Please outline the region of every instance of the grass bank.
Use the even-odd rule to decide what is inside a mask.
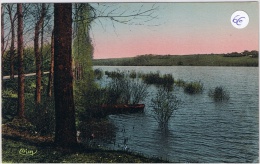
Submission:
[[[107,59],[97,59],[93,60],[93,64],[97,66],[254,66],[258,66],[258,57],[245,56],[233,57],[227,57],[226,55],[222,54],[211,54],[209,55],[143,55],[135,57],[129,58]]]
[[[5,163],[157,163],[168,162],[155,158],[150,158],[137,154],[129,152],[123,151],[107,150],[100,148],[93,148],[85,146],[86,145],[79,144],[78,147],[67,150],[56,148],[53,143],[53,140],[49,138],[44,139],[44,136],[35,136],[29,135],[25,132],[19,132],[6,127],[2,125],[4,133],[2,139],[2,162]]]

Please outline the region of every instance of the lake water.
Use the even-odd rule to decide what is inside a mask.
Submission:
[[[182,88],[178,88],[173,91],[177,97],[183,101],[183,103],[169,123],[169,127],[166,132],[162,132],[153,116],[152,110],[149,106],[151,98],[155,95],[154,87],[150,87],[150,95],[144,103],[146,104],[145,113],[126,115],[110,115],[109,118],[118,128],[115,143],[105,145],[112,149],[123,149],[125,143],[130,151],[137,152],[145,155],[158,157],[169,160],[173,162],[204,162],[211,163],[216,162],[220,163],[225,162],[239,163],[244,162],[250,163],[254,162],[258,162],[259,152],[259,100],[259,76],[258,67],[222,67],[164,66],[160,67],[156,66],[135,67],[109,66],[95,66],[94,69],[99,68],[105,71],[111,71],[116,69],[129,71],[133,70],[145,73],[160,71],[161,74],[172,73],[175,79],[182,79],[185,81],[201,81],[204,86],[204,90],[202,94],[190,95],[184,93]],[[216,103],[208,96],[209,89],[213,89],[218,86],[223,86],[230,92],[230,98],[228,102]]]

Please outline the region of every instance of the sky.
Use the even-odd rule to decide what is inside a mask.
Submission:
[[[94,59],[96,59],[130,57],[147,54],[153,54],[164,55],[168,54],[173,55],[208,54],[214,53],[218,54],[222,53],[239,52],[246,50],[258,50],[259,42],[259,14],[257,2],[232,2],[176,3],[155,3],[106,3],[105,6],[111,6],[105,12],[110,13],[112,10],[114,15],[123,13],[127,15],[134,13],[138,10],[144,11],[150,9],[155,5],[156,9],[152,14],[158,17],[149,21],[148,17],[137,17],[126,24],[116,22],[106,18],[101,18],[92,22],[90,32],[94,48]],[[249,23],[247,27],[240,29],[233,27],[230,21],[232,14],[238,10],[245,11],[249,17]],[[100,4],[92,4],[100,11],[104,11],[104,7],[101,2]],[[124,20],[127,18],[123,18],[119,20]]]

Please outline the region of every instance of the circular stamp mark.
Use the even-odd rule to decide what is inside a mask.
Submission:
[[[242,29],[246,27],[248,25],[249,21],[249,17],[247,13],[243,11],[237,11],[233,13],[231,17],[231,23],[234,27],[238,29]]]

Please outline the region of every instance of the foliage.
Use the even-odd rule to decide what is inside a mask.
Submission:
[[[177,98],[171,91],[160,88],[159,88],[155,97],[156,98],[152,98],[151,102],[151,106],[153,109],[154,115],[155,113],[154,117],[159,124],[160,127],[164,129],[167,128],[168,123],[170,119],[174,114],[174,110],[175,112],[179,107],[181,104],[181,100],[177,99]]]
[[[180,65],[185,66],[250,66],[257,67],[258,65],[258,58],[256,58],[258,52],[253,50],[253,54],[240,57],[234,57],[230,58],[228,57],[224,57],[225,54],[208,54],[202,55],[204,54],[196,55],[197,54],[191,55],[143,55],[135,57],[129,58],[107,59],[95,59],[93,62],[94,65],[98,65],[100,66],[104,65],[111,66],[176,66]]]
[[[48,76],[44,75],[42,79],[43,84],[42,87],[42,102],[37,108],[34,101],[35,81],[35,77],[26,77],[25,82],[26,83],[25,88],[25,116],[30,123],[35,127],[35,131],[42,134],[52,134],[54,130],[55,125],[54,112],[54,102],[53,97],[49,98],[46,95],[47,84]],[[8,79],[10,80],[4,80],[3,82],[2,93],[3,93],[2,98],[2,115],[3,121],[4,123],[13,120],[16,114],[17,110],[17,100],[18,102],[17,95],[17,79],[12,80]]]
[[[52,134],[54,133],[55,127],[55,108],[54,97],[48,97],[47,94],[47,84],[48,76],[44,75],[42,79],[42,100],[41,104],[37,105],[36,106],[35,101],[31,101],[35,98],[34,91],[35,85],[34,77],[29,78],[28,76],[26,79],[26,91],[30,91],[25,94],[25,115],[27,118],[35,127],[36,132],[43,135]]]
[[[173,74],[165,74],[162,76],[161,77],[160,72],[156,72],[156,73],[151,72],[148,74],[143,74],[142,77],[143,81],[148,84],[154,84],[159,86],[163,86],[163,87],[168,89],[171,88],[174,83],[174,79],[172,75]]]
[[[144,100],[148,95],[148,90],[147,92],[148,86],[149,85],[144,84],[141,82],[137,80],[132,80],[132,82],[130,82],[130,100],[127,102],[130,102],[130,104],[138,104],[139,102]]]
[[[203,85],[200,81],[198,82],[194,82],[186,83],[184,86],[184,91],[189,94],[193,94],[202,93],[203,89]]]
[[[115,70],[117,71],[108,72],[110,71],[105,71],[105,75],[106,75],[111,78],[114,79],[115,78],[119,79],[120,78],[124,78],[125,77],[125,73],[120,71],[121,70]]]
[[[24,63],[24,72],[26,73],[30,73],[35,72],[35,68],[34,53],[33,47],[28,47],[24,48],[24,60],[23,65]],[[49,71],[50,55],[50,44],[45,44],[43,48],[43,57],[42,55],[43,61],[42,65],[43,71]],[[10,67],[9,50],[6,50],[3,56],[3,68],[2,72],[4,76],[6,76],[10,75],[10,71],[9,73]],[[14,68],[15,74],[18,74],[17,69],[18,71],[18,60],[17,56],[15,56],[14,61]]]
[[[91,113],[97,110],[97,106],[101,104],[102,90],[99,90],[98,85],[94,81],[94,75],[98,79],[102,77],[102,70],[97,70],[93,71],[92,64],[92,60],[93,48],[91,44],[91,40],[89,35],[89,31],[90,25],[86,18],[88,18],[90,14],[89,5],[87,4],[76,4],[75,31],[75,37],[73,41],[73,47],[72,51],[73,57],[73,63],[76,68],[75,69],[79,68],[79,66],[83,66],[82,72],[82,76],[78,81],[74,80],[74,90],[76,113],[76,125],[79,125],[81,121],[83,121],[92,117]]]
[[[239,57],[248,56],[254,58],[258,58],[258,51],[254,51],[256,50],[250,52],[246,50],[245,51],[240,53],[236,52],[235,52],[224,54],[224,57]]]
[[[14,117],[12,121],[5,124],[7,126],[17,130],[18,131],[23,132],[25,131],[30,133],[34,133],[35,131],[35,127],[32,123],[27,120],[28,119],[22,118]]]
[[[155,73],[151,72],[148,74],[144,74],[142,77],[143,81],[148,84],[160,84],[161,83],[160,72],[159,71]]]
[[[35,126],[35,131],[40,134],[43,135],[51,135],[54,133],[55,129],[55,117],[54,102],[53,98],[48,98],[48,100],[45,100],[45,103],[40,105],[37,109],[32,110],[27,108],[26,112],[26,116],[29,121]]]
[[[87,3],[80,3],[82,4],[77,4],[76,10],[75,27],[75,37],[73,41],[73,47],[72,51],[74,63],[76,70],[81,64],[83,67],[83,77],[81,80],[88,84],[84,87],[87,87],[87,85],[92,86],[94,85],[94,72],[92,66],[93,66],[92,62],[93,50],[92,42],[89,33],[90,26],[90,22],[88,20],[89,17],[91,17],[90,5]]]
[[[214,101],[218,102],[221,101],[228,101],[230,97],[228,92],[224,87],[220,86],[217,87],[216,86],[214,90],[210,89],[208,94],[210,98],[211,97]]]
[[[3,138],[2,143],[2,159],[3,163],[62,163],[119,163],[143,163],[141,162],[147,163],[156,162],[163,163],[168,162],[155,158],[150,158],[142,156],[141,155],[123,151],[106,150],[89,148],[82,149],[82,145],[78,145],[78,149],[67,152],[56,148],[52,145],[54,144],[44,145],[40,143],[33,144],[29,142],[20,140],[16,141],[11,139]],[[30,151],[37,152],[33,155],[25,156],[18,154],[22,148]]]
[[[103,119],[92,118],[92,119],[82,121],[79,126],[79,128],[78,128],[80,132],[79,135],[79,141],[83,143],[90,144],[91,140],[95,139],[96,140],[105,140],[110,141],[114,139],[115,137],[115,129],[116,129],[115,125],[106,119],[103,118]]]
[[[183,87],[185,86],[186,82],[184,80],[180,79],[179,79],[175,81],[176,86]]]
[[[73,47],[72,51],[73,57],[73,63],[76,69],[81,67],[83,68],[81,73],[82,77],[78,80],[74,80],[74,89],[76,113],[76,125],[79,126],[83,122],[87,120],[92,119],[94,113],[99,113],[99,106],[101,105],[105,95],[102,94],[102,90],[95,82],[95,77],[98,79],[102,78],[102,70],[93,70],[92,66],[93,48],[91,39],[89,33],[90,27],[90,23],[88,20],[91,15],[90,5],[87,3],[81,3],[79,4],[75,4],[76,9],[75,10],[75,20],[74,24],[75,30],[75,36],[73,42]]]
[[[5,123],[12,120],[16,115],[17,111],[17,104],[18,98],[2,97],[2,123]]]
[[[75,94],[76,92],[75,99],[76,113],[77,117],[79,120],[78,121],[88,120],[89,119],[94,118],[95,115],[100,116],[98,115],[100,108],[100,107],[106,100],[106,91],[103,89],[102,89],[95,85],[96,86],[88,86],[86,87],[84,86],[88,83],[84,83],[80,82],[82,83],[76,84],[81,87],[74,88],[78,90],[75,90]]]
[[[133,70],[132,70],[129,75],[129,77],[134,79],[137,78],[137,73]]]
[[[18,98],[17,92],[13,91],[13,90],[8,88],[8,89],[2,91],[2,97],[14,98]]]
[[[96,79],[100,80],[101,79],[103,75],[103,71],[100,69],[95,69],[94,71],[94,75]]]
[[[114,78],[109,84],[107,88],[108,94],[108,104],[137,104],[142,101],[147,97],[148,93],[147,88],[148,90],[148,85],[147,85],[143,83],[137,79],[121,78]]]

